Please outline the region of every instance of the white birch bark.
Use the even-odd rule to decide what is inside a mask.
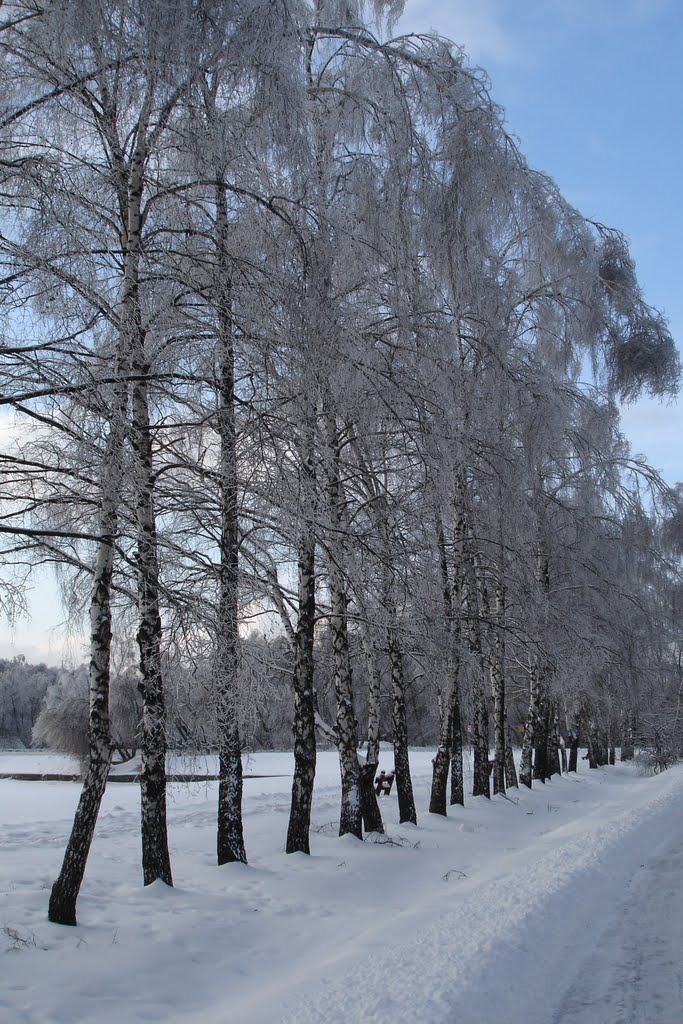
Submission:
[[[172,878],[167,833],[166,792],[166,716],[161,661],[162,628],[159,597],[159,570],[153,490],[153,471],[147,388],[145,381],[138,380],[133,384],[131,442],[136,461],[136,518],[138,545],[137,553],[139,625],[137,635],[140,656],[141,688],[143,698],[140,784],[141,788],[141,825],[143,877],[145,886],[159,879],[172,886]],[[136,362],[134,366],[135,377],[147,374],[147,367]]]
[[[327,451],[325,460],[327,500],[330,523],[328,551],[330,603],[330,627],[332,633],[336,706],[336,731],[340,762],[342,791],[340,822],[340,835],[350,833],[362,840],[362,811],[360,785],[360,767],[357,754],[357,722],[354,706],[352,676],[348,642],[346,585],[342,568],[342,537],[345,523],[343,491],[339,474],[339,439],[334,417],[328,409],[323,415]]]
[[[220,441],[220,488],[219,599],[214,673],[219,741],[219,786],[217,824],[217,857],[219,865],[233,861],[246,862],[242,818],[242,776],[241,745],[239,733],[237,676],[239,649],[238,616],[239,558],[239,536],[237,458],[237,431],[235,401],[235,360],[231,272],[228,249],[228,222],[225,183],[219,178],[215,181],[217,285],[220,289],[218,307],[218,352],[219,374],[217,424]]]
[[[121,414],[125,414],[125,389],[109,442],[104,465],[100,515],[99,519],[100,537],[94,571],[90,609],[89,722],[89,749],[88,764],[78,805],[59,876],[53,884],[49,902],[48,917],[51,922],[66,925],[77,925],[76,906],[111,762],[112,752],[109,712],[109,678],[111,635],[111,588],[114,548],[117,529],[117,517],[122,479],[122,454],[124,425]]]
[[[499,579],[496,586],[495,633],[492,646],[490,668],[493,702],[494,742],[495,756],[493,770],[493,794],[505,793],[506,783],[506,728],[505,686],[504,663],[504,646],[502,636],[505,612],[505,599],[503,586]]]
[[[119,337],[110,433],[101,471],[100,539],[96,559],[90,610],[90,747],[88,768],[61,872],[52,889],[49,908],[50,921],[67,924],[76,924],[76,903],[81,884],[112,757],[109,717],[109,672],[111,641],[111,584],[119,505],[121,501],[124,477],[124,447],[128,432],[128,381],[139,331],[138,282],[141,236],[141,200],[144,159],[144,130],[143,126],[129,169],[125,167],[119,146],[114,147],[119,158],[118,177],[125,189],[119,196],[124,220],[121,233],[124,262],[119,311]],[[148,105],[143,105],[143,118],[147,116]]]
[[[507,710],[505,716],[506,749],[505,750],[505,779],[507,788],[518,788],[518,781],[517,772],[514,760],[511,730],[507,718]]]
[[[463,591],[463,606],[473,664],[472,694],[473,714],[473,795],[490,797],[489,732],[489,709],[484,680],[486,669],[485,655],[483,650],[481,620],[488,618],[488,596],[486,586],[479,568],[475,534],[469,516],[465,515],[467,541]]]
[[[409,762],[403,657],[400,645],[396,610],[393,598],[390,593],[386,599],[389,621],[387,633],[392,685],[392,730],[394,753],[394,763],[399,809],[399,821],[417,824],[417,817],[413,793]]]
[[[315,597],[315,539],[312,526],[302,510],[303,525],[300,531],[298,545],[298,622],[294,637],[294,771],[286,847],[286,853],[301,852],[310,853],[309,838],[311,811],[316,765],[314,670],[314,637],[316,602]],[[301,455],[302,473],[306,478],[305,492],[312,494],[315,488],[315,474],[314,459],[315,453],[313,415],[304,428],[305,441]]]
[[[143,878],[146,885],[159,879],[172,886],[172,878],[167,833],[166,797],[166,724],[161,659],[162,628],[159,601],[159,573],[154,502],[153,462],[149,413],[148,388],[149,367],[145,352],[145,337],[141,320],[139,289],[140,260],[142,252],[142,210],[145,164],[148,157],[147,135],[153,88],[150,84],[143,100],[141,115],[137,123],[135,145],[129,167],[123,169],[127,188],[127,213],[125,231],[127,292],[129,300],[125,324],[130,335],[131,367],[133,371],[131,441],[134,459],[135,511],[137,538],[137,559],[139,624],[137,637],[140,656],[141,690],[143,700],[140,785],[141,789],[141,829]]]
[[[519,777],[520,783],[528,788],[532,788],[533,769],[533,751],[540,710],[540,683],[537,656],[531,655],[529,659],[528,677],[529,681],[529,704],[525,723],[521,753]]]
[[[383,601],[387,619],[387,645],[392,685],[392,735],[400,822],[417,822],[409,763],[404,664],[400,641],[400,627],[394,590],[393,565],[399,551],[392,551],[392,544],[399,548],[396,532],[391,526],[393,517],[385,491],[376,485],[376,481],[358,441],[354,427],[348,427],[352,447],[355,453],[369,508],[380,543],[381,557],[383,565]]]
[[[447,815],[447,785],[451,744],[451,695],[455,685],[454,673],[455,669],[455,657],[452,649],[453,639],[453,596],[449,575],[444,532],[441,517],[437,509],[435,514],[437,545],[441,576],[443,609],[447,641],[449,647],[447,661],[447,678],[438,695],[439,713],[439,742],[433,761],[432,780],[430,794],[429,812],[443,815]]]
[[[364,624],[360,625],[361,637],[368,677],[368,713],[366,763],[377,768],[379,763],[381,712],[380,704],[381,688],[380,679],[376,663],[375,651],[368,635],[368,627]]]
[[[360,764],[360,780],[364,831],[384,833],[383,819],[374,787],[374,780],[379,766],[380,736],[380,678],[376,663],[375,652],[368,633],[367,623],[360,623],[361,640],[365,657],[365,662],[368,678],[367,699],[368,703],[367,720],[367,742],[365,763]]]

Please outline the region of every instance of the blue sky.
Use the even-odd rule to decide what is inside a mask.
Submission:
[[[680,0],[408,0],[396,33],[435,31],[463,45],[471,61],[488,71],[493,99],[506,109],[508,130],[517,137],[530,164],[553,177],[566,197],[585,215],[622,230],[629,240],[646,300],[666,314],[679,349],[683,349],[683,211],[680,198],[683,155],[683,5]],[[632,444],[671,484],[683,479],[683,404],[661,404],[644,400],[623,411],[623,427]]]
[[[494,99],[507,110],[508,129],[517,136],[530,164],[554,178],[567,198],[586,215],[622,230],[629,239],[646,299],[667,314],[675,340],[683,347],[683,213],[679,196],[683,153],[683,5],[680,0],[407,0],[405,13],[395,32],[435,30],[464,46],[472,62],[488,70]],[[642,452],[670,484],[683,479],[683,405],[642,401],[624,411],[623,426],[636,452]],[[52,625],[61,620],[56,589],[46,578],[35,581],[33,622],[21,622],[9,643],[0,638],[0,657],[24,653],[29,660],[59,661],[64,651],[64,633]],[[78,660],[78,639],[70,652]]]

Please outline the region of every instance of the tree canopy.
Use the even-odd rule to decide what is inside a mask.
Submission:
[[[341,830],[360,835],[373,810],[369,790],[380,730],[393,737],[402,820],[416,820],[407,757],[409,703],[419,701],[439,740],[431,809],[445,813],[445,778],[452,758],[455,799],[462,799],[461,739],[475,746],[475,793],[489,795],[489,724],[494,724],[494,788],[510,785],[510,727],[519,725],[524,781],[544,776],[553,729],[591,737],[596,749],[632,727],[645,703],[667,703],[676,684],[676,552],[664,525],[679,516],[679,497],[631,454],[619,427],[618,404],[641,393],[670,397],[679,386],[679,359],[663,318],[644,301],[624,237],[572,209],[551,180],[530,168],[507,130],[483,72],[468,65],[463,49],[437,36],[388,36],[401,3],[192,0],[8,0],[0,10],[0,373],[3,405],[14,413],[11,443],[2,456],[3,602],[16,597],[16,571],[42,561],[57,564],[67,600],[90,613],[90,762],[74,849],[87,850],[110,760],[109,668],[112,633],[137,636],[140,672],[144,878],[172,881],[165,838],[164,759],[177,666],[202,681],[203,705],[220,758],[218,860],[246,859],[241,826],[241,735],[256,705],[259,644],[242,641],[264,614],[279,635],[272,645],[293,680],[296,768],[288,849],[306,849],[317,730],[339,747],[342,782]],[[70,901],[51,904],[53,919],[73,921],[78,880],[70,875]],[[359,709],[368,715],[367,765],[358,758]]]

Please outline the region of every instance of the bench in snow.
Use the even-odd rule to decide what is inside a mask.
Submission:
[[[378,796],[383,795],[390,795],[395,776],[395,771],[393,770],[389,772],[382,771],[375,779],[375,791]]]

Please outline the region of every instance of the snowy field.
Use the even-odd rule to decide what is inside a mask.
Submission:
[[[0,1020],[4,1024],[181,1022],[255,1024],[424,1024],[446,1022],[462,1024],[680,1024],[683,1018],[683,765],[655,778],[639,778],[628,765],[590,771],[581,761],[579,774],[488,801],[471,799],[444,819],[426,814],[433,751],[416,750],[411,756],[420,825],[398,826],[395,794],[380,801],[389,828],[386,839],[363,842],[335,836],[339,797],[336,755],[320,754],[311,857],[283,854],[289,801],[289,777],[245,779],[245,835],[250,865],[214,866],[216,783],[171,786],[169,813],[175,888],[140,885],[137,786],[114,784],[107,791],[78,908],[79,926],[72,930],[47,923],[48,890],[59,869],[80,787],[75,783],[0,781]],[[0,754],[0,771],[71,770],[65,758],[16,753]],[[250,757],[246,773],[291,774],[292,755],[265,753]]]

